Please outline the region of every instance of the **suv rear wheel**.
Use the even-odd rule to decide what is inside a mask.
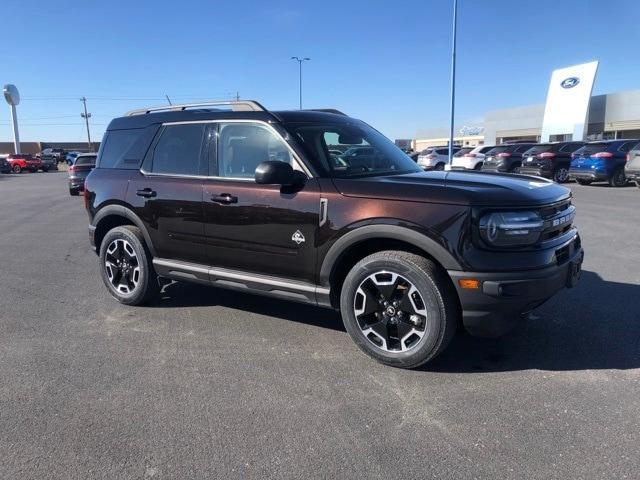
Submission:
[[[102,241],[99,255],[101,276],[110,294],[120,302],[127,305],[141,305],[150,300],[159,290],[156,274],[152,264],[152,258],[144,242],[144,237],[138,227],[126,225],[125,226],[115,227],[106,234]]]
[[[346,329],[356,344],[366,353],[383,364],[405,368],[415,368],[436,357],[448,344],[455,333],[459,311],[455,295],[444,273],[431,261],[423,257],[403,251],[384,251],[367,256],[353,267],[345,279],[341,294],[341,312]]]
[[[15,164],[12,168],[13,173],[20,174],[22,170],[20,166],[20,165]]]
[[[626,176],[623,168],[620,167],[614,171],[612,175],[609,180],[609,185],[613,187],[624,187],[627,182]]]
[[[553,173],[553,180],[558,183],[565,183],[568,181],[569,177],[569,172],[567,167],[565,166],[559,166]]]

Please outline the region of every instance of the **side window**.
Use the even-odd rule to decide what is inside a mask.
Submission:
[[[154,149],[151,171],[155,173],[186,175],[198,175],[203,174],[201,164],[204,141],[205,124],[183,124],[179,125],[169,125],[165,127]]]
[[[619,151],[625,152],[625,153],[630,151],[636,144],[638,142],[632,141],[634,142],[627,142],[622,145],[619,149]]]
[[[158,129],[158,125],[153,125],[142,129],[135,129],[113,130],[107,131],[101,144],[98,156],[98,168],[138,169],[147,150],[154,136]]]
[[[218,153],[218,175],[222,177],[243,178],[254,178],[255,170],[259,164],[265,161],[280,161],[291,164],[296,169],[288,149],[284,141],[265,126],[260,124],[246,122],[248,123],[220,123],[217,149]]]

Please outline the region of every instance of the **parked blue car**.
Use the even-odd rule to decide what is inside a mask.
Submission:
[[[76,158],[80,153],[81,152],[73,151],[72,152],[68,152],[65,157],[66,162],[69,166],[73,165],[76,159]]]
[[[620,139],[616,140],[593,141],[588,143],[573,153],[569,171],[570,178],[575,179],[580,185],[588,185],[593,182],[606,181],[610,186],[617,187],[625,186],[627,182],[624,169],[626,161],[626,154],[640,141],[637,139]]]

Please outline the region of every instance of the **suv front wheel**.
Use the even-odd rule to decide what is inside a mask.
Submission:
[[[455,333],[459,310],[453,289],[444,273],[431,261],[423,257],[403,251],[384,251],[367,256],[353,267],[345,279],[341,294],[341,312],[346,329],[355,343],[366,353],[383,364],[405,368],[415,368],[433,359],[446,347]]]
[[[116,227],[109,231],[102,240],[99,257],[101,276],[110,294],[120,302],[127,305],[141,305],[150,300],[159,290],[156,274],[152,264],[152,258],[144,242],[144,237],[138,227],[126,225],[124,226]]]

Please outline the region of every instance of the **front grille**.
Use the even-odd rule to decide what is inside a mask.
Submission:
[[[539,212],[541,217],[544,221],[544,224],[540,239],[543,242],[554,239],[563,235],[571,229],[575,213],[575,208],[569,199],[547,206],[541,208]]]

